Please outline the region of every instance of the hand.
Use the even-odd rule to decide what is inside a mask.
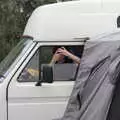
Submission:
[[[56,52],[58,51],[56,51],[52,58],[51,62],[49,63],[54,63],[60,60],[60,59],[62,55],[58,53]]]
[[[80,58],[76,56],[68,51],[63,47],[62,47],[58,49],[57,52],[57,53],[61,55],[66,56],[73,60],[74,62],[79,64],[80,62]]]
[[[53,60],[56,62],[57,61],[59,61],[60,55],[60,54],[55,53],[53,56]]]
[[[59,48],[56,52],[58,54],[63,55],[69,57],[70,56],[70,52],[68,51],[63,47]]]

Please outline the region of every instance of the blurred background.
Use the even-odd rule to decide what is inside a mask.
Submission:
[[[0,63],[4,58],[15,45],[19,42],[20,38],[21,37],[24,30],[24,28],[28,19],[33,11],[33,10],[39,6],[47,4],[52,4],[58,2],[63,2],[68,0],[0,0]]]

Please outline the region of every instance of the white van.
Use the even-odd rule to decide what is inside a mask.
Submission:
[[[53,54],[53,50],[56,46],[58,47],[63,46],[67,49],[72,48],[79,48],[80,58],[82,55],[85,41],[89,38],[110,31],[114,31],[117,27],[120,10],[119,6],[120,2],[117,0],[112,1],[104,0],[82,0],[78,1],[59,3],[38,7],[33,13],[29,19],[24,32],[23,36],[18,44],[1,63],[0,66],[0,120],[50,120],[61,117],[63,114],[74,84],[75,78],[77,75],[77,67],[79,66],[73,63],[59,64],[61,65],[54,64],[54,70],[51,66],[46,69],[46,64],[49,64],[52,58]]]

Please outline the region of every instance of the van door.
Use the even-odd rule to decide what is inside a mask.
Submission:
[[[54,66],[58,66],[54,69],[55,71],[53,74],[54,78],[54,82],[52,83],[41,83],[41,86],[36,86],[36,83],[41,80],[42,72],[42,65],[45,64],[49,64],[51,60],[53,55],[53,51],[56,46],[65,47],[67,50],[73,54],[76,54],[76,56],[81,57],[83,49],[84,42],[51,42],[46,43],[48,42],[40,44],[39,42],[36,46],[29,54],[24,62],[16,72],[11,81],[8,87],[8,120],[51,120],[53,119],[62,117],[62,116],[64,112],[70,95],[73,87],[76,74],[78,65],[74,61],[66,64],[67,63],[61,64],[54,64]],[[77,48],[77,52],[76,53],[72,53],[73,52],[69,50],[72,50],[73,48]],[[67,67],[64,66],[68,66],[68,70]],[[76,66],[76,68],[74,67],[72,66]],[[59,72],[60,74],[57,73]]]

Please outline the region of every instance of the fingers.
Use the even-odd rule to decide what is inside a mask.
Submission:
[[[65,47],[61,47],[61,49],[66,50]]]
[[[63,54],[64,52],[64,50],[60,48],[57,50],[57,54]]]
[[[57,53],[62,55],[67,56],[69,55],[69,52],[63,47],[62,47],[58,49],[57,52]]]
[[[67,51],[64,47],[60,47],[62,48],[58,48],[58,50],[56,51],[61,52]]]

